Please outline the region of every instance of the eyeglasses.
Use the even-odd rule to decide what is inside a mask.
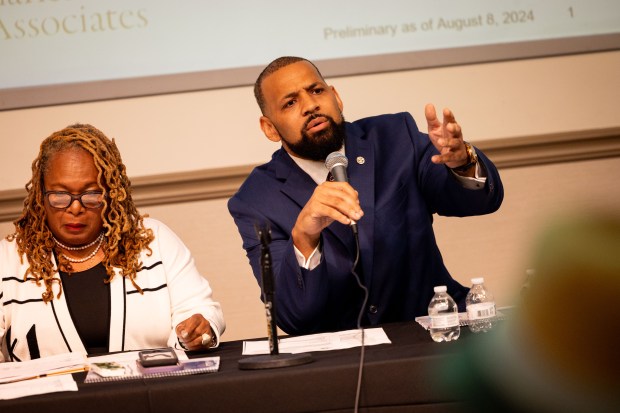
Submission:
[[[51,207],[59,209],[67,209],[75,200],[79,200],[80,204],[85,208],[90,209],[95,209],[99,208],[103,205],[104,197],[102,191],[88,191],[75,195],[71,193],[63,191],[46,191],[45,195]]]

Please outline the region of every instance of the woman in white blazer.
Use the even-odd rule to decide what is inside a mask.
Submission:
[[[109,352],[170,346],[194,351],[217,346],[226,326],[220,304],[213,300],[210,284],[197,270],[190,252],[178,237],[164,224],[139,214],[132,200],[130,182],[116,144],[92,125],[76,124],[55,133],[42,142],[39,155],[32,164],[32,178],[26,186],[27,193],[22,214],[15,222],[15,232],[0,242],[0,361],[22,361],[67,352],[80,352],[91,355]]]

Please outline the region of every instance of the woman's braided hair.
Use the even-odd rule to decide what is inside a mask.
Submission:
[[[42,296],[44,302],[50,302],[53,298],[52,285],[60,282],[52,258],[55,244],[47,222],[44,204],[44,192],[43,179],[49,168],[50,161],[55,154],[67,150],[82,149],[91,154],[98,172],[98,184],[104,192],[104,204],[100,213],[103,221],[104,242],[102,246],[105,253],[103,261],[108,277],[105,282],[110,282],[114,276],[114,267],[118,267],[122,276],[128,278],[137,289],[142,290],[135,282],[136,274],[141,268],[140,254],[145,249],[151,254],[149,245],[154,238],[153,231],[144,227],[143,218],[148,215],[139,215],[131,196],[131,186],[119,151],[113,139],[108,139],[99,129],[87,124],[74,124],[54,133],[42,142],[39,154],[32,164],[32,178],[26,185],[27,194],[21,216],[15,222],[15,233],[6,237],[10,242],[15,239],[22,264],[24,255],[28,258],[29,267],[24,276],[24,281],[31,275],[38,285],[44,284],[46,289]],[[68,272],[72,272],[71,263],[58,253],[59,267]],[[62,291],[60,287],[58,298]]]

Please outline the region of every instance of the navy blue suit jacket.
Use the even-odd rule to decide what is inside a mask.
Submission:
[[[427,135],[420,132],[410,114],[401,113],[367,118],[346,124],[345,150],[349,163],[347,170],[350,183],[358,192],[364,215],[359,222],[360,260],[356,271],[369,291],[369,299],[363,315],[363,325],[410,320],[426,313],[435,286],[444,285],[463,311],[467,289],[453,279],[444,265],[433,231],[433,213],[448,216],[465,216],[486,214],[498,210],[503,198],[503,189],[496,167],[478,150],[479,157],[487,172],[487,182],[482,190],[465,189],[444,165],[433,164],[429,158],[437,152]],[[254,169],[235,195],[229,201],[228,206],[238,228],[256,279],[261,283],[260,243],[255,232],[255,224],[269,224],[272,234],[271,251],[273,266],[278,327],[290,334],[299,334],[355,328],[364,295],[351,272],[355,256],[355,240],[349,227],[335,221],[321,233],[322,260],[319,266],[311,271],[300,268],[293,250],[291,231],[301,210],[313,193],[316,183],[302,171],[284,150],[280,149],[274,153],[271,161]]]

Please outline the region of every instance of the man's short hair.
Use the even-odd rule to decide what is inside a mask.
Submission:
[[[264,95],[262,89],[262,84],[264,79],[278,70],[291,64],[303,61],[310,63],[317,71],[322,80],[323,77],[318,68],[310,61],[304,58],[292,56],[283,56],[274,60],[265,67],[258,77],[254,85],[254,94],[259,107],[262,113],[265,114],[265,104]]]

